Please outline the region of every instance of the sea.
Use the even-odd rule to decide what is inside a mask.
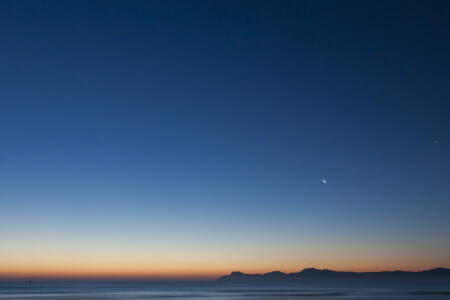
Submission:
[[[148,281],[132,282],[128,281],[98,282],[0,282],[0,299],[20,299],[35,300],[40,299],[63,300],[89,299],[87,300],[122,299],[134,300],[139,299],[187,299],[194,300],[198,299],[207,300],[241,300],[258,299],[271,300],[294,299],[335,300],[354,299],[381,299],[385,300],[404,299],[418,300],[427,299],[450,299],[450,279],[443,280],[375,280],[367,281],[357,280],[349,281],[341,280],[323,281],[273,282],[217,282],[213,281],[205,282],[160,282]]]

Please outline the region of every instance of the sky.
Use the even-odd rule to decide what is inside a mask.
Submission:
[[[360,271],[409,270],[450,267],[450,99],[450,1],[42,1],[0,1],[0,279],[44,278],[103,278],[212,279],[235,270],[252,273],[273,271],[296,272],[307,267]]]

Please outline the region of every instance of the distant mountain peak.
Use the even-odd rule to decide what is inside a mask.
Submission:
[[[305,273],[303,274],[312,273],[318,273],[323,271],[315,268],[306,268],[304,269],[299,273]]]

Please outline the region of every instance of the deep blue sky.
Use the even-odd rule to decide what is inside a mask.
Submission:
[[[382,259],[398,262],[398,266],[411,269],[439,265],[449,266],[450,200],[450,83],[450,1],[15,1],[0,2],[0,83],[0,231],[7,250],[0,250],[0,263],[8,262],[12,271],[19,268],[14,256],[23,246],[39,254],[36,259],[51,262],[51,249],[58,245],[74,258],[73,245],[91,244],[93,255],[103,253],[100,244],[111,249],[131,244],[137,247],[122,250],[124,263],[138,251],[168,240],[172,260],[180,258],[181,271],[190,269],[182,263],[197,263],[206,247],[217,255],[209,260],[223,262],[214,267],[200,269],[203,273],[238,268],[252,270],[309,266],[353,268],[347,253],[361,249],[360,267],[371,269]],[[247,265],[243,264],[257,248],[266,254]],[[192,253],[172,248],[181,240]],[[278,261],[283,252],[290,262]]]

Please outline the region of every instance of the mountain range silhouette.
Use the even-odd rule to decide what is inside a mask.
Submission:
[[[417,272],[407,271],[391,271],[369,272],[356,272],[336,271],[325,269],[308,268],[296,273],[284,273],[279,271],[275,271],[263,274],[247,274],[237,271],[233,272],[229,275],[225,275],[219,278],[218,281],[252,281],[275,280],[290,280],[313,279],[318,279],[322,278],[326,279],[339,278],[349,279],[358,278],[368,279],[399,278],[448,278],[450,281],[450,269],[444,268],[436,268]]]

